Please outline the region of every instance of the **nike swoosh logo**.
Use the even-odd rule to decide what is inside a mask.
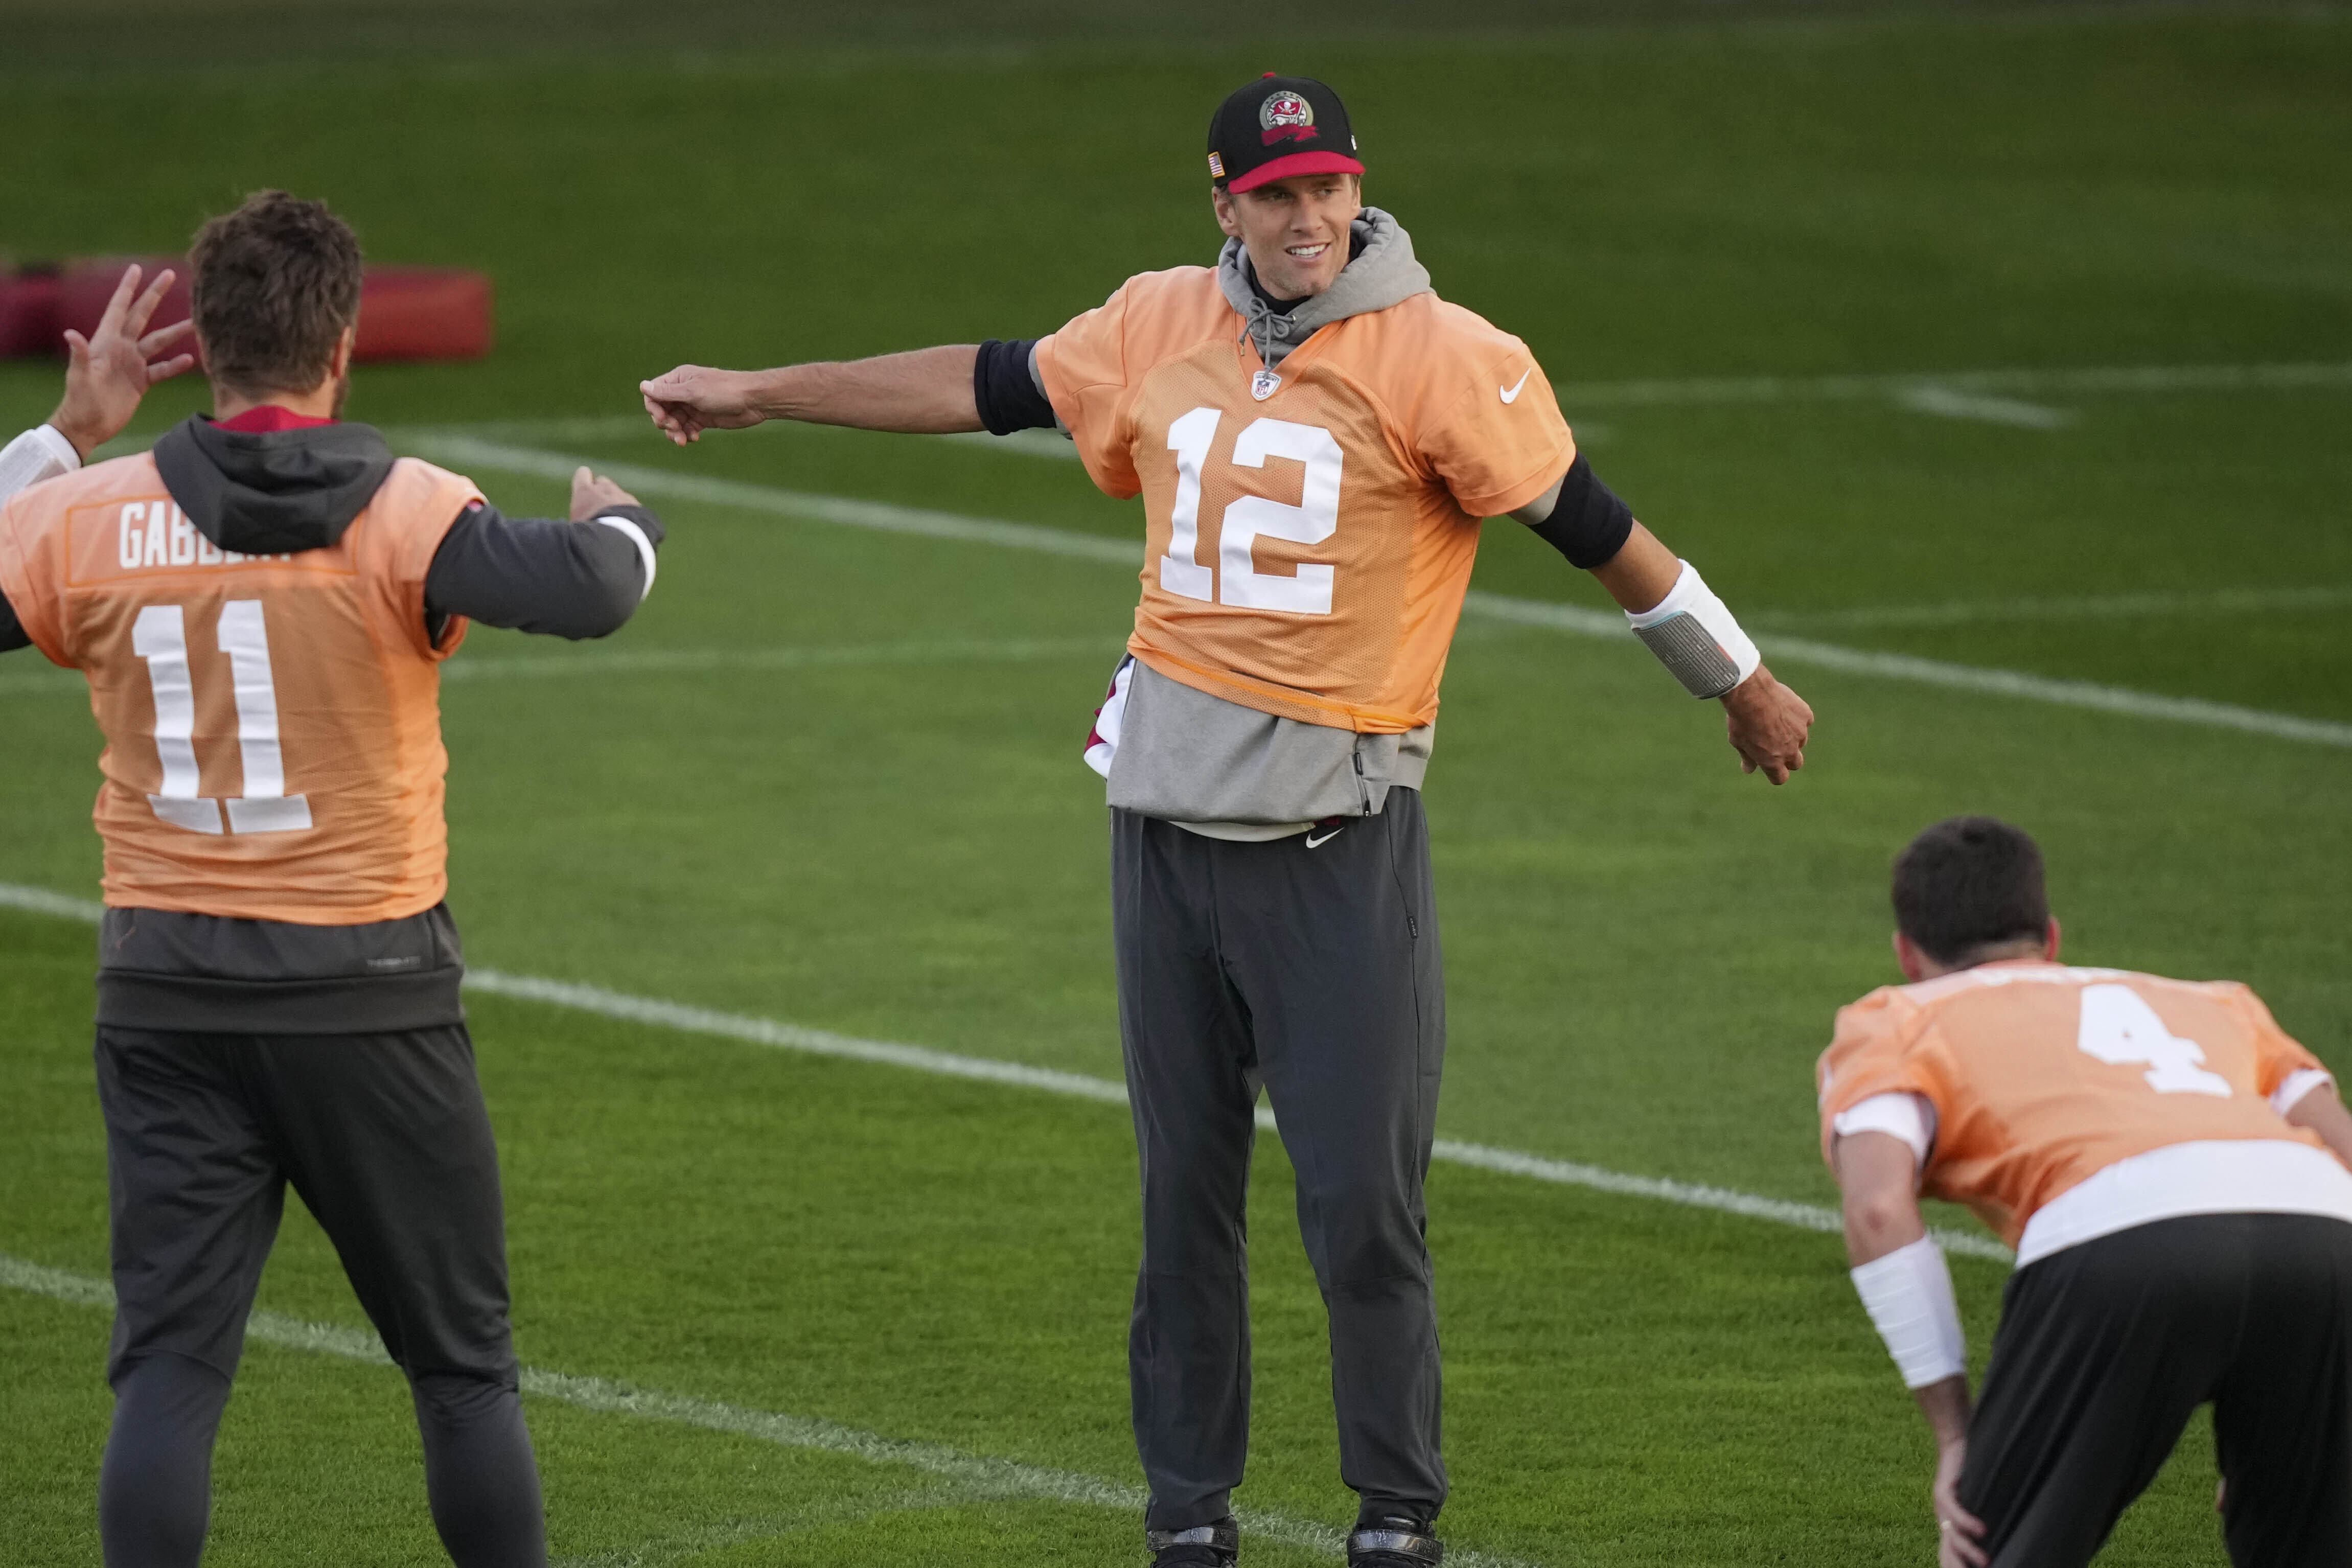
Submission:
[[[1517,383],[1507,390],[1498,388],[1499,395],[1502,402],[1507,405],[1514,403],[1520,391],[1532,373],[1531,369],[1528,372],[1524,373]]]
[[[1344,827],[1335,828],[1318,837],[1310,833],[1305,837],[1306,848],[1313,849],[1328,841],[1345,830]]]

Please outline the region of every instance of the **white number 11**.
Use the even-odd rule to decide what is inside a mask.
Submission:
[[[226,800],[228,831],[248,834],[296,831],[313,826],[306,795],[286,795],[277,704],[261,601],[236,600],[224,604],[215,633],[221,650],[230,657],[245,795]],[[158,819],[190,831],[217,835],[223,832],[221,802],[199,795],[199,768],[194,751],[195,698],[183,608],[177,605],[149,605],[141,610],[132,627],[133,652],[147,663],[155,708],[154,735],[163,776],[158,792],[147,796]]]

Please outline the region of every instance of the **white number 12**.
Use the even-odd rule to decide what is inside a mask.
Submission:
[[[228,831],[250,834],[304,830],[313,826],[306,795],[286,795],[277,705],[261,601],[234,600],[223,605],[215,636],[231,662],[245,795],[226,801]],[[147,663],[155,708],[154,735],[163,774],[159,792],[147,796],[158,819],[194,832],[222,834],[221,802],[199,795],[199,768],[194,747],[195,697],[183,609],[177,605],[150,605],[141,609],[132,629],[133,652]]]
[[[1287,458],[1304,465],[1300,502],[1296,505],[1252,496],[1238,497],[1226,507],[1220,528],[1221,598],[1225,605],[1311,615],[1332,613],[1334,567],[1328,563],[1301,563],[1291,576],[1259,573],[1255,569],[1254,546],[1261,535],[1311,545],[1328,540],[1336,530],[1344,453],[1334,437],[1324,427],[1262,417],[1244,427],[1237,437],[1232,461],[1237,466],[1263,468],[1268,458]],[[1212,600],[1213,570],[1198,562],[1202,469],[1222,418],[1219,409],[1202,405],[1171,422],[1166,446],[1176,454],[1178,475],[1168,551],[1159,562],[1160,585],[1168,593],[1205,602]]]
[[[2205,1053],[2196,1042],[2173,1036],[2149,1004],[2127,984],[2090,984],[2082,991],[2077,1047],[2099,1060],[2116,1065],[2148,1063],[2144,1079],[2158,1093],[2199,1093],[2225,1099],[2233,1092],[2229,1079],[2204,1068]]]

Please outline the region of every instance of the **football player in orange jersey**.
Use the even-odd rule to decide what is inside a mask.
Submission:
[[[438,669],[473,620],[574,637],[604,636],[628,619],[653,582],[660,522],[609,481],[578,471],[570,521],[503,518],[466,479],[393,454],[371,427],[341,422],[362,283],[357,239],[324,205],[268,191],[201,229],[192,250],[194,331],[213,384],[215,417],[192,416],[143,454],[79,468],[92,447],[121,428],[177,333],[140,334],[170,275],[137,300],[128,275],[92,342],[76,348],[67,399],[48,430],[14,442],[0,468],[25,484],[0,505],[0,653],[29,646],[86,675],[106,747],[95,817],[106,850],[95,1064],[107,1136],[116,1316],[107,1373],[117,1400],[99,1487],[100,1537],[109,1568],[195,1568],[208,1528],[211,1448],[289,1182],[328,1234],[389,1354],[410,1379],[435,1524],[460,1568],[535,1568],[546,1560],[539,1476],[518,1396],[496,1153],[458,997],[463,961],[446,905]]]
[[[2339,1568],[2352,1561],[2352,1122],[2327,1071],[2243,985],[2062,966],[2037,846],[2005,822],[1963,816],[1927,828],[1895,864],[1895,954],[1906,980],[1843,1009],[1819,1071],[1823,1149],[1841,1183],[1853,1281],[1940,1446],[1932,1491],[1945,1568],[2067,1568],[2090,1562],[2124,1509],[2153,1479],[2197,1405],[2212,1403],[2228,1552],[2240,1568]],[[1947,1268],[1919,1214],[1920,1194],[1969,1205],[2018,1254],[1980,1398],[1971,1414],[1962,1331]]]
[[[1592,475],[1527,345],[1437,295],[1395,217],[1362,205],[1359,153],[1344,105],[1322,82],[1270,76],[1234,91],[1213,114],[1208,150],[1212,210],[1227,240],[1215,264],[1140,275],[1051,336],[745,374],[685,365],[641,386],[650,416],[677,442],[777,417],[914,433],[1061,428],[1101,489],[1146,503],[1141,604],[1085,754],[1108,782],[1120,1020],[1141,1165],[1145,1235],[1129,1342],[1135,1430],[1150,1491],[1145,1537],[1160,1567],[1230,1568],[1239,1546],[1229,1501],[1245,1461],[1249,1366],[1243,1218],[1256,1097],[1265,1087],[1297,1171],[1298,1221],[1328,1310],[1342,1477],[1361,1499],[1348,1555],[1360,1568],[1433,1568],[1442,1552],[1431,1528],[1448,1489],[1439,1444],[1440,1372],[1423,1197],[1444,1045],[1443,988],[1421,790],[1432,749],[1440,679],[1485,518],[1513,515],[1601,580],[1642,637],[1695,695],[1722,699],[1741,763],[1781,784],[1801,763],[1811,711],[1774,679],[1720,600]]]

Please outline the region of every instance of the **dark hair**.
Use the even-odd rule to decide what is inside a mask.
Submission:
[[[213,218],[198,230],[190,251],[192,311],[212,380],[244,393],[313,391],[325,377],[340,334],[356,321],[362,288],[362,256],[355,234],[321,202],[300,200],[281,190],[256,192],[233,212]]]
[[[1990,816],[1960,816],[1940,822],[1922,832],[1895,858],[1891,894],[1898,930],[1920,950],[1941,965],[1959,965],[1985,949],[2043,936],[2049,919],[2042,857],[2034,840],[2021,829]]]

